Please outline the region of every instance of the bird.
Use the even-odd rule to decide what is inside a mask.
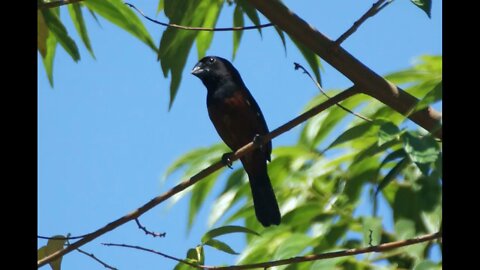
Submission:
[[[199,78],[207,89],[207,96],[206,100],[209,117],[220,137],[231,150],[235,151],[258,137],[269,133],[268,126],[260,108],[243,81],[237,69],[227,60],[218,56],[205,56],[195,65],[191,72],[195,76]],[[276,197],[267,170],[267,161],[271,161],[272,142],[271,141],[240,158],[243,167],[248,176],[256,216],[258,221],[265,227],[273,225],[279,225],[281,221],[281,216]],[[227,154],[222,159],[229,166],[230,161]]]

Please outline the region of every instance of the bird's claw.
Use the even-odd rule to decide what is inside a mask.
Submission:
[[[233,154],[233,152],[228,152],[230,153],[225,153],[223,154],[221,159],[223,164],[231,169],[233,169],[232,164],[231,158]]]

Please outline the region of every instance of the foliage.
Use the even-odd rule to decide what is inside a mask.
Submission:
[[[259,232],[262,236],[246,235],[247,245],[238,258],[240,264],[282,259],[313,253],[319,253],[405,239],[419,235],[438,231],[440,227],[442,198],[442,166],[441,143],[435,140],[431,135],[416,129],[404,116],[396,115],[383,105],[364,95],[351,98],[342,103],[346,107],[357,110],[374,121],[370,122],[357,118],[338,107],[333,107],[312,118],[304,125],[296,144],[275,147],[268,169],[282,213],[282,222],[280,226],[264,229],[256,220],[252,207],[253,203],[245,174],[241,168],[225,175],[227,180],[221,193],[217,195],[210,212],[209,225],[214,226],[223,219],[222,227],[233,222],[244,222],[246,228]],[[385,253],[358,258],[354,257],[315,262],[309,262],[277,268],[282,269],[316,269],[320,266],[345,269],[381,269],[374,262],[387,259],[390,266],[412,269],[441,269],[440,265],[431,261],[428,254],[434,244],[420,244]],[[442,73],[441,56],[422,56],[413,67],[387,75],[394,83],[405,85],[405,90],[431,103],[441,101],[441,94],[432,99],[430,92],[441,90]],[[195,150],[181,157],[173,167],[187,166],[187,173],[201,170],[205,164],[198,164],[199,156],[209,153],[203,161],[208,160],[216,154],[218,159],[220,146],[216,145],[209,149]],[[379,216],[377,209],[380,202],[392,212],[393,216]],[[210,185],[204,190],[192,190],[192,199],[197,192],[204,198],[212,195]],[[319,95],[306,105],[306,109],[324,100],[325,96]],[[229,253],[233,253],[223,241],[216,249]],[[334,131],[343,130],[333,141],[328,141]],[[196,209],[190,208],[189,216],[195,216],[201,205],[197,205]],[[371,209],[371,215],[363,212],[367,204]],[[369,199],[361,195],[368,191],[372,194]],[[206,180],[218,183],[220,173],[217,178]],[[390,229],[386,224],[395,224]],[[350,123],[345,126],[345,120]]]
[[[201,265],[205,260],[204,245],[231,254],[239,254],[226,243],[216,238],[232,233],[244,233],[248,244],[238,257],[238,263],[249,263],[362,246],[409,238],[419,234],[439,231],[442,215],[442,158],[441,143],[422,130],[416,130],[406,118],[379,102],[359,94],[341,103],[375,120],[369,123],[354,117],[338,107],[332,107],[305,123],[295,145],[277,146],[273,151],[273,158],[268,168],[282,212],[282,225],[266,230],[256,221],[246,175],[242,169],[219,171],[191,188],[188,229],[194,224],[196,216],[208,196],[214,196],[210,191],[222,176],[227,178],[224,188],[215,199],[208,222],[211,227],[218,226],[203,235],[198,246],[187,250],[186,261]],[[187,31],[169,28],[164,31],[157,46],[137,15],[120,0],[86,0],[56,8],[40,8],[44,4],[53,1],[37,0],[37,46],[50,83],[53,88],[53,64],[58,43],[76,63],[81,59],[77,44],[64,25],[60,10],[67,10],[81,41],[91,56],[95,56],[84,19],[85,10],[99,22],[97,15],[128,32],[156,52],[165,77],[170,76],[170,107],[178,91],[186,61],[195,41],[198,58],[205,55],[212,41],[214,32],[202,31]],[[230,10],[233,14],[232,26],[245,26],[245,17],[256,26],[261,23],[259,13],[244,0],[212,0],[202,1],[180,0],[160,0],[156,12],[164,12],[171,23],[189,26],[215,27],[222,10]],[[283,269],[328,269],[332,268],[353,269],[441,269],[441,263],[432,262],[428,251],[436,244],[428,243],[363,257],[348,257],[277,267]],[[442,100],[442,56],[423,56],[413,67],[387,75],[386,78],[421,100],[411,112]],[[174,171],[182,169],[185,175],[191,175],[217,160],[227,149],[222,143],[208,148],[193,150],[177,160],[167,172],[167,176]],[[319,57],[301,44],[292,40],[310,66],[317,80],[321,81]],[[44,258],[65,246],[65,240],[50,240],[38,250],[38,259]],[[430,17],[431,0],[410,0]],[[233,60],[241,42],[242,31],[233,31]],[[378,216],[378,207],[383,201],[393,216]],[[286,36],[280,28],[274,27],[286,49]],[[305,108],[311,107],[325,99],[319,94]],[[366,205],[371,206],[372,215],[357,212]],[[62,258],[50,263],[51,269],[60,269]],[[380,267],[374,262],[386,259],[389,267]],[[362,193],[368,190],[372,196],[367,203]],[[245,226],[230,226],[231,222],[243,222]],[[190,268],[179,263],[175,269]],[[332,135],[339,130],[341,134],[332,140]],[[181,199],[185,192],[177,196],[176,200]]]

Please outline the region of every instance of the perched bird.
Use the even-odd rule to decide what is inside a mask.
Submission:
[[[207,88],[207,104],[209,116],[219,135],[226,144],[234,151],[252,141],[256,135],[261,136],[269,132],[265,119],[257,103],[245,85],[239,73],[229,61],[223,58],[215,56],[208,56],[203,58],[196,64],[191,73],[200,79]],[[267,171],[267,159],[269,162],[272,149],[271,140],[268,143],[247,154],[240,159],[248,176],[252,194],[256,216],[259,222],[265,227],[280,224],[281,216],[277,202]]]

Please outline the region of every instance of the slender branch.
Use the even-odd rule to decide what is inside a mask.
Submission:
[[[105,268],[113,270],[119,270],[116,268],[111,266],[99,259],[93,254],[92,253],[88,253],[78,248],[76,250],[81,253],[89,257],[90,257],[104,266]]]
[[[421,243],[431,241],[437,239],[441,239],[441,232],[436,232],[438,233],[428,234],[414,238],[381,244],[375,246],[369,245],[368,247],[344,250],[332,252],[302,256],[295,257],[274,261],[250,264],[226,266],[219,267],[215,266],[197,265],[151,249],[124,244],[102,243],[103,245],[110,246],[115,246],[136,249],[153,253],[188,265],[198,269],[225,270],[253,269],[258,268],[262,268],[266,269],[274,266],[287,265],[310,261],[315,261],[333,258],[351,256],[361,254],[376,252],[382,252],[402,247]]]
[[[375,3],[372,6],[369,10],[365,13],[344,33],[334,42],[338,45],[339,45],[344,41],[359,28],[361,24],[365,22],[369,17],[373,17],[375,15],[381,10],[393,1],[394,0],[380,0]]]
[[[185,260],[180,259],[155,250],[146,248],[139,246],[135,246],[126,244],[106,243],[100,243],[103,245],[108,246],[112,246],[129,248],[145,251],[156,254],[175,261],[180,262],[193,267],[202,269],[202,267],[200,267],[197,265],[192,263]]]
[[[84,0],[60,0],[58,1],[46,2],[42,1],[38,6],[37,9],[42,9],[53,8],[65,5],[76,3]]]
[[[137,218],[154,207],[176,194],[191,186],[224,166],[223,161],[218,161],[194,175],[190,178],[180,183],[168,191],[152,199],[141,207],[122,217],[89,234],[67,247],[37,261],[38,268],[78,248],[104,234],[128,222]],[[310,118],[339,102],[359,93],[361,89],[355,86],[353,86],[300,115],[269,133],[261,137],[259,141],[254,143],[250,142],[236,151],[231,157],[232,162],[252,151],[259,146],[267,142],[304,122]]]
[[[362,93],[366,94],[380,101],[403,115],[407,115],[412,108],[420,101],[416,98],[382,77],[370,69],[340,46],[337,46],[334,41],[329,39],[290,10],[280,1],[275,0],[247,0],[250,4],[262,13],[268,20],[316,54],[326,61],[344,75],[362,90]],[[428,107],[415,112],[407,117],[420,126],[429,131],[437,138],[442,138],[441,119],[441,114],[431,107]]]
[[[125,2],[126,5],[134,9],[143,16],[143,17],[152,22],[163,26],[176,28],[184,30],[201,31],[239,31],[256,29],[270,27],[275,25],[271,23],[256,25],[257,26],[236,27],[214,28],[197,27],[178,25],[179,24],[166,23],[153,19],[147,16],[140,10],[132,4]]]
[[[146,233],[144,234],[151,235],[154,237],[164,237],[166,236],[166,232],[160,233],[154,232],[150,232],[152,231],[147,230],[145,226],[142,226],[137,217],[135,220],[135,221],[139,229],[140,229]]]
[[[329,99],[331,98],[323,89],[317,80],[314,79],[311,75],[302,65],[295,62],[294,61],[294,66],[295,70],[302,69],[305,74],[313,81],[321,93]],[[354,115],[368,122],[372,122],[373,120],[369,118],[356,113],[340,104],[341,103],[336,103],[336,105],[349,113]]]

